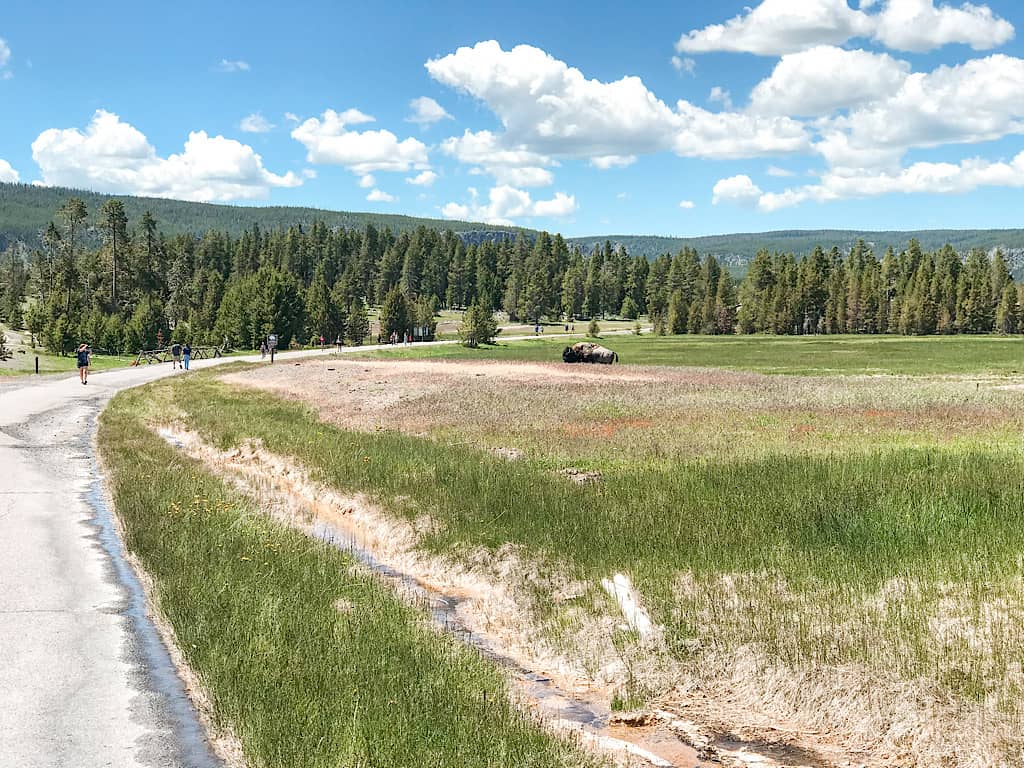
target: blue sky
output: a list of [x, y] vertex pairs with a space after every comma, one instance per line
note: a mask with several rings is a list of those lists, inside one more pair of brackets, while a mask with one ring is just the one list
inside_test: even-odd
[[653, 3], [605, 8], [589, 3], [522, 2], [489, 7], [480, 3], [180, 2], [143, 4], [108, 0], [80, 3], [7, 3], [0, 19], [0, 179], [77, 186], [105, 191], [252, 204], [300, 205], [518, 223], [578, 235], [605, 233], [687, 235], [794, 228], [884, 229], [1018, 227], [1024, 194], [1024, 53], [1015, 28], [1024, 21], [1019, 3], [998, 0], [961, 7], [925, 0], [765, 0], [761, 3]]

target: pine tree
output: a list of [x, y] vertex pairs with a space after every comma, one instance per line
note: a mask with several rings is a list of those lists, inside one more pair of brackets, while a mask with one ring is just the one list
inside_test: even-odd
[[387, 338], [393, 333], [397, 333], [403, 340], [411, 325], [410, 309], [409, 303], [405, 295], [398, 287], [394, 287], [388, 292], [381, 307], [379, 320], [381, 333]]
[[9, 360], [12, 356], [12, 352], [7, 345], [7, 340], [6, 336], [2, 330], [0, 330], [0, 361]]
[[470, 348], [476, 348], [482, 344], [492, 344], [499, 331], [492, 310], [481, 302], [477, 301], [465, 312], [459, 334], [463, 345]]
[[1005, 283], [995, 315], [995, 328], [998, 333], [1005, 334], [1016, 334], [1022, 330], [1022, 319], [1017, 288], [1011, 283]]
[[687, 334], [690, 307], [685, 300], [682, 288], [676, 288], [672, 293], [670, 298], [668, 312], [668, 332], [672, 334]]
[[348, 322], [346, 332], [346, 338], [355, 346], [361, 346], [370, 331], [370, 325], [366, 310], [365, 303], [361, 300], [354, 300], [349, 308], [348, 315]]

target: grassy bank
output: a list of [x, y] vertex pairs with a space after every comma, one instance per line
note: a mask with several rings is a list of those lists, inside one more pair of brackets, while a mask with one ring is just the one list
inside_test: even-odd
[[[274, 453], [293, 457], [321, 480], [342, 490], [365, 492], [394, 514], [412, 521], [428, 515], [438, 523], [420, 546], [453, 557], [515, 544], [518, 550], [593, 587], [612, 573], [629, 572], [661, 624], [680, 673], [756, 700], [765, 679], [778, 690], [780, 675], [793, 673], [793, 712], [828, 729], [832, 714], [797, 699], [844, 671], [843, 690], [858, 689], [895, 719], [862, 726], [876, 735], [887, 727], [905, 747], [907, 732], [943, 733], [931, 703], [910, 714], [914, 702], [927, 701], [977, 714], [976, 743], [952, 734], [947, 748], [1004, 755], [1019, 752], [1024, 680], [1016, 660], [1024, 653], [1024, 449], [1018, 391], [956, 378], [769, 377], [728, 372], [620, 371], [650, 377], [640, 382], [603, 375], [567, 379], [511, 368], [502, 377], [471, 368], [461, 378], [430, 365], [378, 367], [335, 361], [278, 371], [251, 370], [249, 383], [298, 379], [289, 395], [309, 405], [227, 385], [206, 374], [157, 395], [209, 440], [225, 448], [256, 436]], [[584, 467], [601, 475], [594, 485], [576, 486], [558, 472], [566, 466]], [[515, 462], [496, 457], [492, 449], [512, 446], [522, 452]], [[740, 681], [729, 677], [750, 657], [757, 660]], [[922, 370], [926, 359], [907, 354], [901, 363]], [[992, 352], [975, 364], [991, 366]], [[995, 346], [1012, 342], [970, 339]]]
[[109, 468], [116, 510], [124, 525], [127, 545], [153, 578], [159, 605], [175, 630], [182, 651], [211, 694], [219, 721], [234, 729], [252, 766], [351, 766], [573, 766], [590, 764], [589, 759], [547, 734], [508, 703], [503, 677], [474, 653], [427, 627], [423, 611], [406, 605], [345, 554], [271, 522], [235, 493], [146, 429], [145, 418], [166, 413], [166, 398], [216, 397], [217, 385], [178, 379], [118, 395], [101, 418], [99, 442]]
[[[776, 374], [806, 375], [853, 374], [896, 374], [919, 375], [987, 373], [1000, 375], [1024, 372], [1024, 340], [1020, 337], [974, 337], [954, 336], [932, 337], [858, 336], [785, 337], [765, 336], [651, 336], [613, 335], [597, 340], [618, 352], [622, 364], [713, 367]], [[540, 339], [503, 343], [499, 335], [498, 345], [472, 350], [460, 346], [418, 347], [367, 354], [378, 358], [479, 360], [561, 362], [561, 351], [567, 343], [564, 339]]]

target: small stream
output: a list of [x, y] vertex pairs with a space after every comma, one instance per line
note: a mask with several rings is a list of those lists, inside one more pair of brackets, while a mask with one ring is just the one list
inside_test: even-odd
[[610, 711], [593, 702], [585, 702], [560, 690], [551, 679], [527, 668], [498, 649], [486, 637], [467, 628], [457, 617], [457, 610], [463, 598], [442, 593], [426, 587], [411, 576], [378, 561], [372, 554], [358, 545], [353, 538], [324, 522], [316, 521], [311, 530], [315, 537], [352, 555], [373, 572], [394, 583], [422, 600], [429, 608], [432, 619], [436, 626], [478, 651], [487, 659], [511, 671], [524, 687], [526, 693], [543, 714], [597, 731], [607, 727]]
[[124, 549], [115, 527], [114, 519], [102, 487], [102, 475], [94, 458], [86, 501], [93, 512], [91, 523], [96, 530], [98, 540], [108, 558], [118, 582], [125, 591], [126, 603], [121, 613], [131, 625], [132, 652], [139, 660], [145, 687], [156, 695], [157, 705], [175, 734], [176, 764], [190, 768], [222, 768], [223, 763], [214, 753], [208, 739], [206, 730], [200, 720], [172, 658], [148, 612], [146, 595], [142, 585], [126, 559]]

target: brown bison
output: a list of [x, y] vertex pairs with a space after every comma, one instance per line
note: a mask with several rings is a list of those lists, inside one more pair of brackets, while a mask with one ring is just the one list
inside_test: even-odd
[[562, 356], [564, 362], [569, 363], [581, 362], [588, 363], [598, 363], [610, 365], [618, 361], [617, 353], [598, 344], [587, 342], [579, 342], [563, 350]]

